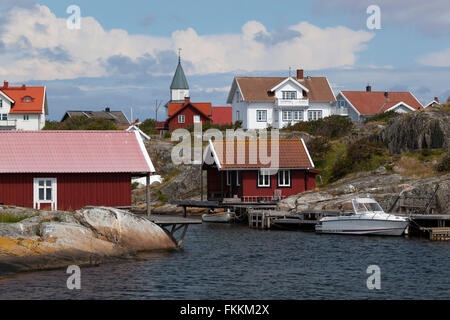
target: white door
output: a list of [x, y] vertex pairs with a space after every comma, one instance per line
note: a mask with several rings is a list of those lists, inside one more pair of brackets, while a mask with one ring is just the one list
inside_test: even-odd
[[34, 208], [39, 210], [40, 209], [48, 208], [48, 207], [52, 210], [57, 210], [57, 178], [34, 178]]

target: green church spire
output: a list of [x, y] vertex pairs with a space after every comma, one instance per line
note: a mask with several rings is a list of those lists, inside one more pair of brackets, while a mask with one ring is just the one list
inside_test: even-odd
[[171, 90], [178, 89], [188, 90], [189, 88], [187, 80], [185, 74], [181, 65], [181, 55], [179, 52], [179, 58], [178, 65], [171, 84], [170, 88]]

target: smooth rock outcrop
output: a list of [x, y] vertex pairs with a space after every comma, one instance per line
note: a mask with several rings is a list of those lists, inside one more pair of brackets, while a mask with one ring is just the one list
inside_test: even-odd
[[[89, 207], [73, 213], [63, 212], [47, 212], [33, 211], [34, 216], [16, 223], [0, 223], [0, 273], [57, 268], [73, 264], [81, 265], [98, 263], [133, 257], [139, 252], [160, 249], [175, 249], [176, 245], [172, 238], [161, 228], [154, 223], [125, 211], [112, 208], [94, 207]], [[8, 208], [0, 207], [0, 213]], [[9, 208], [9, 212], [13, 212], [13, 209]]]

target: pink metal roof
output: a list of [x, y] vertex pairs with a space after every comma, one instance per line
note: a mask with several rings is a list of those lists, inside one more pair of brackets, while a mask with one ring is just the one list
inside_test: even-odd
[[0, 173], [127, 173], [145, 173], [154, 172], [153, 166], [142, 142], [135, 132], [117, 131], [0, 131]]

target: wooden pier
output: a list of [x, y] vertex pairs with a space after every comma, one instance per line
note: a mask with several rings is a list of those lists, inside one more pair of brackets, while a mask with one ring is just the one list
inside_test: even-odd
[[424, 237], [434, 241], [441, 240], [450, 240], [450, 215], [424, 214], [417, 214], [413, 215], [410, 215], [411, 222], [409, 226], [409, 235], [413, 236]]
[[[146, 219], [156, 224], [162, 228], [170, 237], [174, 242], [179, 249], [183, 242], [185, 236], [188, 229], [189, 225], [194, 224], [202, 224], [201, 218], [187, 218], [178, 216], [160, 215], [156, 215], [155, 214], [148, 216], [142, 216]], [[177, 241], [175, 233], [183, 228], [180, 236]]]

